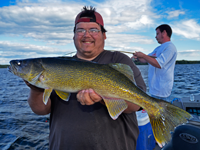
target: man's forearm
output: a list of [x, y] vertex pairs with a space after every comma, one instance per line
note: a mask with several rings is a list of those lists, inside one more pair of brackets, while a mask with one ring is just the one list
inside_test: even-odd
[[143, 57], [146, 61], [148, 63], [157, 68], [160, 68], [161, 70], [161, 67], [155, 58], [150, 57], [150, 56], [147, 55]]
[[43, 92], [41, 92], [35, 91], [31, 89], [30, 92], [28, 100], [29, 105], [34, 113], [35, 113], [39, 115], [45, 115], [50, 113], [51, 111], [51, 100], [49, 99], [47, 104], [46, 106], [43, 102]]

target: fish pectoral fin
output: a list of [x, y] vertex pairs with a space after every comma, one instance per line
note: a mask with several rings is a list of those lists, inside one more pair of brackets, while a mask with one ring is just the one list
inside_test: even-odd
[[128, 107], [127, 103], [122, 99], [111, 98], [107, 98], [103, 97], [103, 99], [105, 103], [108, 110], [109, 114], [110, 115], [112, 119], [116, 120], [121, 113]]
[[109, 66], [120, 72], [130, 79], [133, 83], [136, 83], [134, 78], [134, 74], [130, 66], [125, 64], [117, 63], [110, 63]]
[[64, 91], [59, 91], [55, 90], [56, 93], [62, 100], [67, 101], [69, 100], [70, 94], [71, 93], [63, 92]]
[[47, 104], [48, 100], [53, 89], [48, 88], [50, 89], [45, 89], [43, 96], [43, 101], [45, 105]]

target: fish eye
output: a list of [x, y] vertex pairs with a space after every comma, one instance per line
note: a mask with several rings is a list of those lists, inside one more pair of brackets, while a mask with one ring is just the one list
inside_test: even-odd
[[17, 65], [20, 66], [21, 64], [20, 60], [19, 62], [18, 60]]

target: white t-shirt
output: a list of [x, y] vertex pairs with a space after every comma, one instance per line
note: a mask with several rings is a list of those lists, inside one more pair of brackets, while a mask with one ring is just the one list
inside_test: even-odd
[[148, 77], [149, 93], [156, 96], [162, 97], [166, 97], [170, 96], [172, 90], [174, 79], [174, 71], [177, 54], [177, 52], [176, 48], [172, 42], [170, 41], [168, 42], [166, 42], [157, 47], [153, 52], [148, 55], [151, 56], [155, 56], [157, 61], [161, 67], [161, 69], [155, 67], [149, 64]]

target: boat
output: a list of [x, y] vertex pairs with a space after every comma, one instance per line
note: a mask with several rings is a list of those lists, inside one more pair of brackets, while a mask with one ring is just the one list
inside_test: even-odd
[[192, 93], [190, 97], [183, 97], [182, 99], [176, 98], [172, 100], [172, 104], [180, 108], [181, 108], [190, 113], [198, 116], [200, 120], [200, 95], [193, 95]]
[[[172, 138], [170, 142], [166, 144], [163, 148], [161, 148], [156, 144], [154, 148], [152, 148], [152, 143], [151, 146], [144, 146], [149, 150], [200, 150], [200, 95], [195, 95], [191, 94], [190, 97], [184, 97], [180, 99], [181, 98], [175, 98], [170, 102], [174, 105], [182, 109], [183, 109], [191, 114], [192, 114], [193, 118], [189, 120], [188, 121], [188, 122], [175, 128], [174, 132], [172, 134]], [[149, 140], [150, 140], [150, 138], [144, 137], [144, 139]], [[144, 141], [142, 142], [141, 140], [141, 143], [144, 143]], [[145, 129], [148, 130], [148, 129], [149, 128]]]

